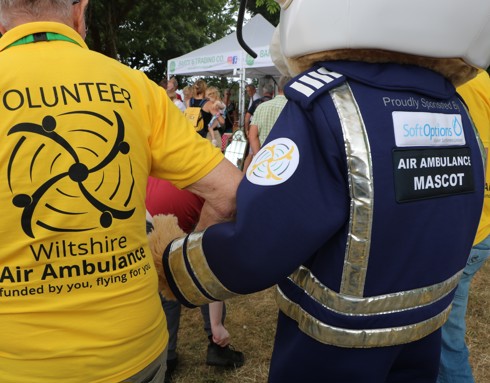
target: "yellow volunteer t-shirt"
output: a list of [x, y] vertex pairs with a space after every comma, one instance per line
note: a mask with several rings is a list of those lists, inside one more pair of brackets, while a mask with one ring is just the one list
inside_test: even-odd
[[464, 100], [468, 107], [471, 116], [481, 138], [487, 157], [487, 161], [485, 165], [486, 176], [485, 189], [485, 196], [481, 219], [479, 225], [475, 239], [474, 244], [477, 244], [487, 237], [490, 233], [490, 175], [488, 163], [488, 150], [490, 146], [490, 78], [487, 72], [482, 71], [472, 80], [459, 87], [457, 90]]
[[[1, 137], [0, 164], [2, 215], [0, 226], [0, 321], [3, 330], [0, 345], [0, 381], [38, 383], [69, 382], [119, 382], [137, 373], [155, 359], [166, 347], [168, 336], [165, 319], [157, 291], [157, 275], [148, 245], [145, 229], [145, 195], [146, 181], [149, 174], [168, 179], [182, 188], [202, 178], [222, 160], [222, 154], [194, 132], [183, 115], [167, 97], [163, 89], [147, 79], [144, 74], [90, 50], [74, 30], [59, 23], [31, 23], [14, 28], [0, 39], [0, 131]], [[51, 32], [54, 40], [10, 45], [20, 39], [39, 32]], [[56, 38], [56, 34], [68, 37], [75, 42]]]

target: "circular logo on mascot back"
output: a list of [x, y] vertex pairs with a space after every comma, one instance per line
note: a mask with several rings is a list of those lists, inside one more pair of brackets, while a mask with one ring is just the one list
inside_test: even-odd
[[247, 171], [247, 179], [253, 184], [265, 186], [271, 186], [280, 184], [286, 182], [295, 172], [299, 163], [299, 150], [296, 144], [291, 140], [287, 138], [280, 138], [270, 142], [262, 148], [254, 157]]

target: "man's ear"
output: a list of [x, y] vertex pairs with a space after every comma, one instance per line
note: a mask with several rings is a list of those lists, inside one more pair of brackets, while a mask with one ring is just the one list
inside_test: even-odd
[[89, 0], [80, 0], [79, 3], [73, 5], [73, 25], [75, 30], [85, 39], [86, 35], [86, 24], [85, 15]]
[[4, 26], [4, 25], [0, 23], [0, 34], [4, 35], [7, 31], [7, 30]]

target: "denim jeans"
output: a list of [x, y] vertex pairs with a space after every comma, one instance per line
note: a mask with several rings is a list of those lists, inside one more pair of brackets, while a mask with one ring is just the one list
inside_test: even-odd
[[[162, 306], [166, 315], [167, 327], [169, 333], [168, 352], [167, 360], [171, 360], [177, 358], [177, 349], [178, 333], [180, 325], [181, 307], [180, 302], [167, 300], [160, 295]], [[209, 311], [209, 305], [200, 306], [202, 318], [203, 318], [204, 330], [208, 338], [212, 335]], [[224, 323], [226, 316], [226, 305], [224, 305], [223, 310], [222, 322]]]
[[437, 383], [474, 383], [471, 367], [469, 361], [469, 352], [465, 342], [466, 325], [465, 318], [471, 281], [476, 272], [482, 267], [485, 261], [490, 256], [490, 235], [472, 248], [461, 279], [456, 290], [452, 308], [449, 318], [442, 328], [442, 344], [439, 374]]

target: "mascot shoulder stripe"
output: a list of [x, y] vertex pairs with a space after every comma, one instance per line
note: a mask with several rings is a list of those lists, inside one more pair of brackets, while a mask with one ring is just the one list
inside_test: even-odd
[[288, 99], [295, 101], [306, 107], [319, 96], [332, 89], [338, 86], [346, 80], [344, 76], [338, 73], [330, 71], [323, 67], [319, 66], [315, 66], [292, 79], [285, 88], [284, 91]]

